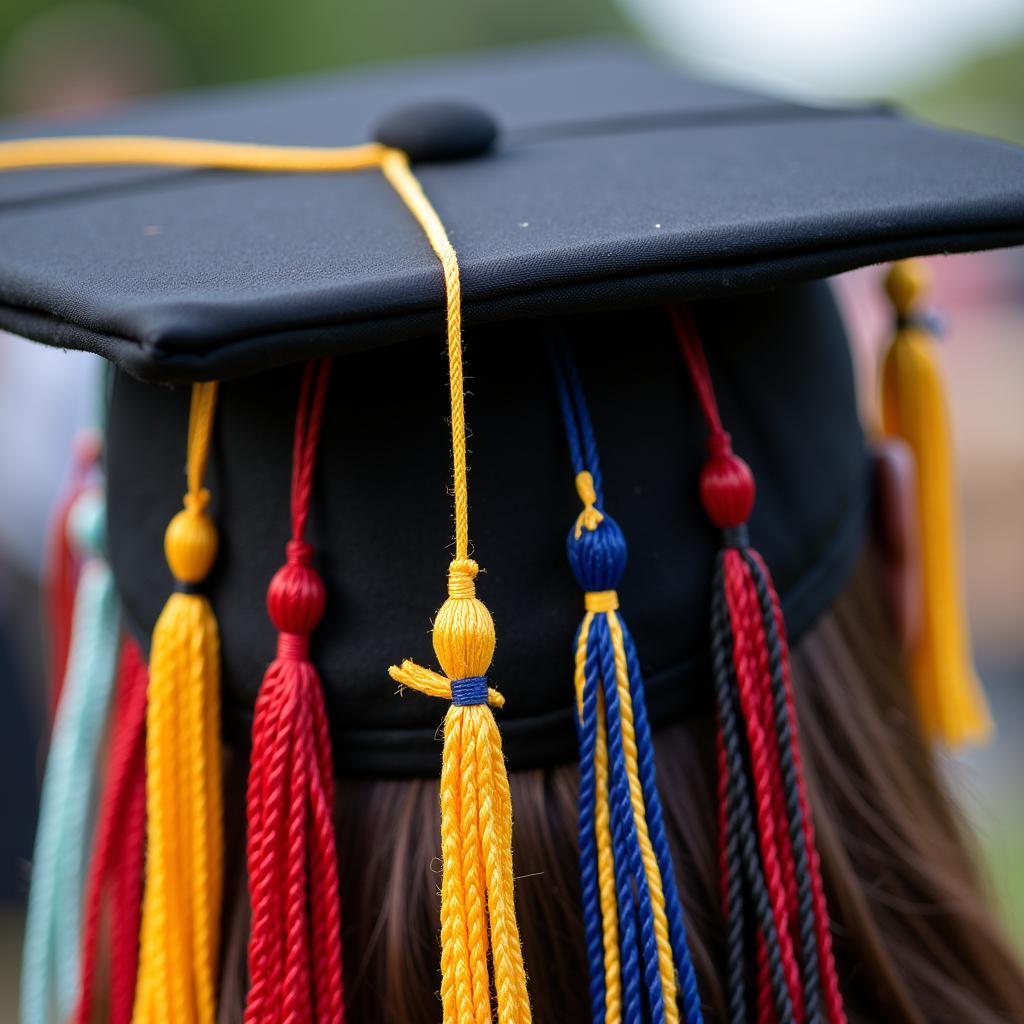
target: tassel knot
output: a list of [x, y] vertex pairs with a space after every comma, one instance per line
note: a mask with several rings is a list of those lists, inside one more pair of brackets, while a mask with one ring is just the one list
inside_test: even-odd
[[581, 588], [586, 592], [614, 591], [620, 583], [626, 568], [628, 552], [627, 544], [623, 533], [617, 522], [608, 514], [597, 512], [602, 517], [595, 526], [578, 533], [575, 527], [571, 529], [567, 541], [567, 552], [571, 567]]
[[68, 522], [68, 540], [74, 550], [86, 558], [104, 556], [106, 528], [105, 504], [100, 493], [94, 489], [82, 493], [75, 501], [70, 511]]
[[267, 608], [272, 623], [282, 636], [292, 634], [305, 638], [311, 634], [322, 618], [326, 602], [326, 593], [322, 579], [310, 563], [312, 550], [308, 544], [293, 541], [288, 544], [288, 560], [275, 574], [270, 583], [267, 594]]
[[925, 292], [929, 284], [929, 273], [922, 262], [911, 260], [904, 260], [893, 264], [885, 280], [885, 288], [896, 315], [901, 318], [906, 318], [911, 315], [920, 298]]
[[699, 482], [700, 499], [705, 510], [712, 522], [720, 529], [725, 530], [743, 525], [748, 519], [753, 508], [756, 492], [754, 477], [747, 463], [732, 451], [730, 434], [723, 430], [712, 432], [707, 443], [710, 456], [702, 470]]
[[486, 675], [492, 661], [496, 642], [493, 619], [487, 608], [475, 595], [474, 578], [479, 570], [476, 562], [470, 559], [454, 559], [449, 567], [448, 586], [449, 596], [437, 612], [432, 635], [434, 650], [445, 676], [452, 680]]
[[448, 591], [449, 597], [454, 599], [469, 598], [476, 598], [475, 579], [479, 572], [479, 565], [472, 559], [466, 558], [462, 559], [456, 558], [450, 563], [448, 575]]
[[611, 612], [619, 609], [619, 602], [617, 590], [606, 590], [604, 591], [587, 591], [584, 595], [584, 604], [586, 612]]
[[452, 704], [459, 706], [475, 706], [488, 704], [488, 688], [486, 675], [461, 679], [452, 680], [450, 686]]
[[165, 534], [165, 554], [169, 568], [176, 579], [186, 583], [199, 583], [206, 578], [215, 560], [219, 543], [218, 531], [204, 509], [209, 500], [205, 488], [199, 495], [191, 494], [185, 496], [185, 507], [172, 518]]

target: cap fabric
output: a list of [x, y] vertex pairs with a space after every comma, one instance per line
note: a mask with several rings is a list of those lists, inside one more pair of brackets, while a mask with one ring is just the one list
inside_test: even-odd
[[[736, 293], [819, 277], [884, 259], [1024, 242], [1024, 155], [1008, 145], [909, 122], [887, 108], [817, 108], [721, 87], [690, 78], [626, 45], [586, 44], [518, 51], [161, 100], [113, 118], [74, 126], [76, 133], [141, 133], [269, 143], [340, 146], [368, 142], [404, 108], [427, 101], [471, 102], [492, 118], [501, 134], [490, 156], [417, 167], [417, 174], [459, 253], [466, 326], [536, 315], [608, 309]], [[154, 380], [221, 379], [329, 353], [346, 352], [436, 332], [444, 309], [439, 268], [418, 227], [377, 172], [297, 175], [156, 168], [87, 169], [0, 174], [0, 326], [38, 340], [101, 352], [135, 375]], [[5, 127], [8, 136], [48, 133], [53, 128], [19, 124]]]
[[[500, 632], [491, 676], [509, 699], [500, 716], [506, 754], [513, 770], [573, 759], [577, 753], [568, 683], [581, 597], [564, 558], [564, 530], [579, 510], [544, 344], [551, 337], [580, 341], [579, 362], [602, 445], [607, 503], [632, 544], [622, 592], [643, 659], [651, 721], [659, 726], [707, 699], [707, 589], [716, 535], [693, 497], [704, 451], [700, 419], [664, 313], [651, 311], [512, 322], [475, 330], [467, 350], [476, 546], [487, 557], [480, 583]], [[413, 692], [398, 697], [384, 676], [382, 656], [428, 658], [431, 643], [421, 595], [435, 591], [450, 538], [443, 342], [436, 337], [347, 358], [337, 366], [320, 439], [322, 471], [315, 480], [309, 531], [328, 592], [325, 617], [312, 642], [334, 731], [335, 766], [339, 773], [396, 777], [437, 772], [437, 703]], [[791, 632], [798, 637], [836, 596], [860, 553], [867, 510], [868, 466], [858, 419], [847, 340], [827, 285], [813, 284], [750, 297], [742, 303], [711, 301], [695, 306], [736, 444], [755, 470], [759, 492], [751, 526], [778, 582]], [[287, 525], [291, 430], [299, 373], [244, 378], [223, 386], [209, 474], [221, 550], [205, 588], [221, 622], [225, 727], [236, 743], [246, 744], [255, 694], [276, 642], [265, 612], [265, 587], [279, 565]], [[180, 500], [189, 388], [152, 388], [121, 374], [113, 387], [107, 446], [112, 560], [133, 634], [147, 638], [172, 581], [159, 554], [168, 513]]]

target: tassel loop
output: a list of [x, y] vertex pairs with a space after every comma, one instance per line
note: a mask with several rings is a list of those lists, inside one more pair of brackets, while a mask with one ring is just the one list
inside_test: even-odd
[[583, 529], [594, 531], [603, 519], [604, 515], [597, 507], [598, 498], [593, 476], [589, 471], [583, 470], [577, 474], [575, 482], [577, 493], [584, 507], [577, 518], [574, 529], [574, 535], [576, 539], [580, 539]]
[[567, 539], [567, 552], [570, 565], [579, 584], [585, 593], [592, 594], [617, 590], [626, 569], [628, 550], [624, 534], [617, 522], [608, 513], [598, 512], [600, 519], [591, 527], [587, 527], [577, 535], [575, 526]]
[[189, 584], [200, 584], [209, 574], [217, 555], [219, 544], [218, 531], [207, 513], [210, 497], [209, 492], [204, 488], [199, 491], [186, 494], [184, 498], [185, 507], [172, 518], [165, 532], [164, 545], [167, 563], [176, 580]]
[[[472, 706], [485, 703], [498, 710], [504, 706], [505, 699], [499, 691], [486, 685], [486, 675], [453, 680], [423, 667], [407, 659], [400, 666], [390, 668], [389, 673], [393, 679], [401, 685], [430, 696], [449, 700], [457, 706]], [[479, 680], [484, 680], [484, 699], [464, 699], [468, 696], [476, 696], [479, 692], [477, 685]]]
[[496, 641], [493, 619], [487, 607], [477, 598], [474, 581], [479, 569], [475, 560], [457, 558], [450, 563], [448, 578], [448, 597], [436, 614], [432, 635], [433, 648], [444, 673], [449, 679], [456, 679], [486, 675], [493, 659]]
[[725, 430], [716, 430], [709, 437], [707, 443], [709, 456], [701, 472], [699, 480], [699, 492], [702, 505], [713, 524], [721, 530], [735, 529], [746, 524], [753, 509], [756, 496], [756, 488], [753, 474], [748, 464], [733, 452], [730, 435]]

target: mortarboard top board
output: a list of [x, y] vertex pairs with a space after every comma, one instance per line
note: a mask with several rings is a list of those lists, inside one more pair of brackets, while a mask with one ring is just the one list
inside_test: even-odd
[[[885, 107], [819, 109], [689, 79], [632, 47], [602, 43], [509, 52], [161, 100], [118, 117], [77, 125], [74, 134], [141, 134], [313, 146], [355, 145], [373, 140], [387, 118], [412, 105], [435, 101], [470, 103], [492, 118], [499, 134], [494, 150], [474, 159], [418, 166], [417, 173], [459, 253], [466, 326], [549, 313], [581, 312], [747, 292], [824, 276], [890, 258], [1009, 245], [1024, 241], [1024, 155], [1010, 146], [914, 123]], [[436, 332], [443, 299], [435, 259], [416, 226], [378, 173], [293, 175], [158, 168], [86, 168], [0, 176], [0, 326], [39, 340], [100, 351], [136, 376], [156, 380], [222, 379], [323, 354], [345, 352]], [[27, 126], [15, 124], [4, 134], [23, 137]]]
[[[816, 108], [686, 78], [631, 47], [597, 44], [512, 52], [166, 99], [110, 119], [75, 126], [74, 134], [143, 134], [313, 146], [355, 145], [391, 130], [396, 146], [426, 119], [486, 142], [488, 117], [498, 132], [492, 147], [463, 159], [417, 162], [415, 171], [459, 253], [472, 392], [475, 533], [501, 638], [493, 670], [511, 699], [501, 721], [511, 766], [526, 767], [573, 758], [575, 742], [564, 674], [580, 596], [562, 560], [563, 530], [576, 510], [541, 342], [552, 335], [585, 338], [582, 360], [608, 467], [607, 500], [633, 544], [627, 591], [655, 724], [672, 719], [702, 696], [686, 683], [706, 673], [706, 587], [716, 541], [692, 495], [704, 452], [700, 420], [659, 304], [693, 300], [737, 447], [753, 465], [759, 488], [751, 529], [774, 572], [793, 636], [808, 627], [839, 591], [860, 551], [869, 490], [844, 333], [826, 287], [812, 280], [879, 260], [1024, 242], [1024, 154], [1007, 145], [909, 122], [888, 108]], [[397, 652], [429, 660], [422, 594], [436, 586], [449, 529], [442, 342], [444, 296], [436, 259], [409, 213], [377, 172], [305, 175], [123, 166], [0, 174], [0, 325], [37, 341], [98, 351], [122, 368], [113, 388], [107, 452], [111, 557], [132, 631], [147, 637], [169, 586], [159, 538], [180, 497], [188, 391], [149, 385], [224, 378], [211, 471], [222, 549], [207, 588], [223, 626], [225, 729], [243, 740], [263, 669], [274, 651], [262, 604], [286, 532], [291, 428], [298, 377], [261, 373], [321, 355], [344, 355], [328, 410], [312, 525], [328, 594], [326, 621], [313, 640], [333, 727], [338, 771], [396, 776], [435, 773], [437, 705], [412, 693], [397, 699], [382, 670]], [[474, 105], [485, 121], [444, 105], [403, 119], [401, 111], [431, 102]], [[36, 130], [11, 124], [4, 134], [23, 138]]]

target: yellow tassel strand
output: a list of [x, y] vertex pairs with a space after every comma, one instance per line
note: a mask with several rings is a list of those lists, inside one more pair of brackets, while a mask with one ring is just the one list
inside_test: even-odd
[[958, 565], [956, 493], [947, 412], [940, 370], [933, 351], [933, 338], [918, 311], [919, 299], [927, 284], [925, 267], [915, 260], [895, 263], [886, 280], [887, 291], [898, 318], [897, 332], [884, 360], [882, 376], [882, 418], [884, 432], [907, 443], [915, 455], [917, 475], [917, 508], [920, 533], [923, 605], [921, 627], [911, 654], [911, 678], [918, 710], [926, 733], [951, 745], [987, 740], [992, 729], [987, 703], [973, 668]]
[[[442, 266], [445, 287], [451, 409], [456, 556], [449, 569], [449, 596], [438, 613], [432, 639], [444, 677], [408, 662], [389, 671], [399, 683], [454, 701], [447, 714], [442, 769], [442, 994], [445, 1024], [485, 1024], [492, 1019], [488, 954], [490, 948], [499, 1024], [528, 1024], [531, 1016], [513, 896], [511, 803], [500, 737], [488, 704], [499, 708], [503, 699], [489, 687], [478, 693], [494, 652], [494, 627], [488, 610], [475, 596], [476, 563], [470, 559], [461, 329], [461, 287], [457, 257], [441, 222], [402, 152], [379, 144], [335, 148], [276, 146], [155, 137], [110, 136], [53, 138], [0, 142], [0, 171], [52, 166], [141, 164], [207, 167], [258, 172], [342, 172], [379, 169], [419, 225]], [[219, 792], [204, 783], [215, 776], [218, 665], [216, 623], [205, 599], [190, 593], [172, 596], [154, 633], [147, 788], [150, 832], [136, 1024], [208, 1024], [212, 1019], [212, 973], [221, 885]], [[194, 397], [186, 507], [168, 530], [167, 551], [172, 570], [186, 584], [201, 581], [213, 563], [217, 536], [205, 512], [207, 496], [200, 486], [216, 386], [198, 385]], [[473, 684], [473, 703], [461, 703], [466, 683]]]
[[205, 579], [216, 557], [219, 536], [207, 513], [209, 493], [202, 487], [218, 387], [210, 382], [193, 387], [188, 439], [187, 488], [183, 509], [171, 520], [164, 539], [167, 562], [181, 589], [169, 598], [152, 637], [147, 717], [147, 857], [140, 956], [134, 1024], [213, 1024], [216, 1016], [216, 986], [223, 866], [221, 767], [219, 716], [220, 649], [217, 623], [208, 599], [192, 590]]

